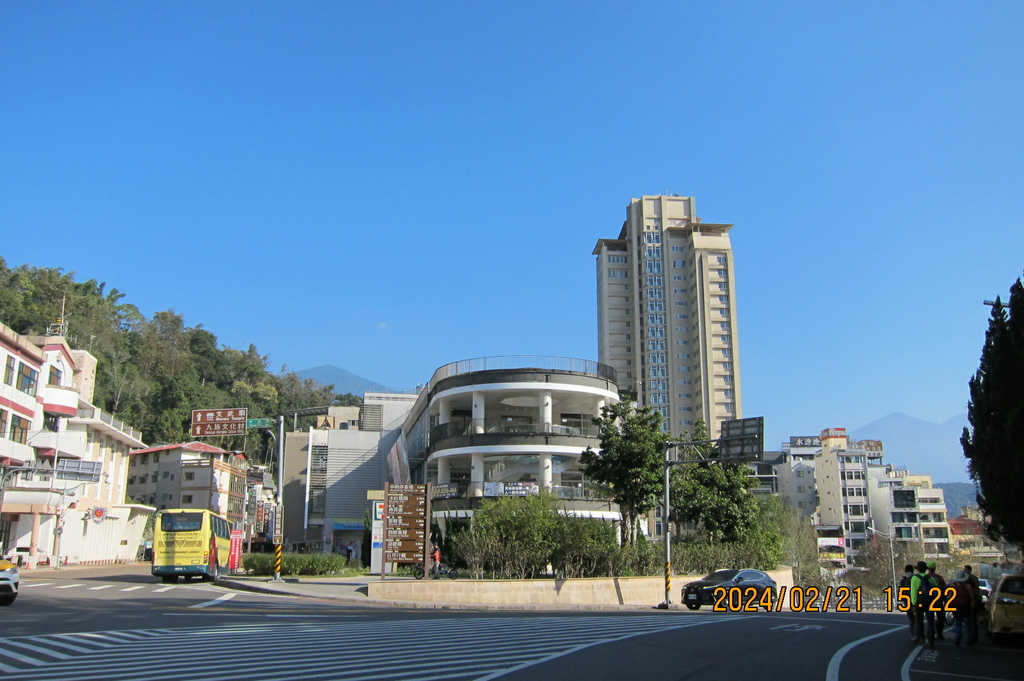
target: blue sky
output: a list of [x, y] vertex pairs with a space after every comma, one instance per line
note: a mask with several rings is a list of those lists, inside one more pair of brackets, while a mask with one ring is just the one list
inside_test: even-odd
[[3, 3], [0, 14], [0, 254], [11, 265], [58, 267], [118, 288], [147, 315], [171, 308], [233, 348], [255, 343], [277, 369], [333, 364], [394, 388], [409, 388], [449, 361], [521, 353], [597, 358], [594, 246], [598, 238], [617, 236], [630, 198], [659, 192], [694, 195], [704, 221], [733, 223], [744, 415], [765, 415], [768, 445], [827, 427], [855, 428], [896, 411], [937, 423], [965, 411], [968, 379], [978, 364], [988, 311], [981, 301], [1003, 295], [1023, 270], [1024, 4], [1017, 2], [811, 2], [575, 2]]

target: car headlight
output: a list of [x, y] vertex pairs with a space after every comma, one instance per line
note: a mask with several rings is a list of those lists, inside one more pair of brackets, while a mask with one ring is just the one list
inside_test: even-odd
[[17, 567], [13, 567], [9, 569], [6, 571], [13, 575], [17, 575], [19, 571]]

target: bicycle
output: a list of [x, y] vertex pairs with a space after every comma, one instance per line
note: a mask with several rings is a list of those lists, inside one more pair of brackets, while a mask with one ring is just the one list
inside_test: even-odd
[[[430, 570], [433, 579], [439, 579], [443, 576], [447, 576], [448, 578], [453, 580], [458, 577], [458, 570], [442, 564], [437, 564], [434, 568]], [[423, 579], [426, 574], [423, 563], [412, 565], [412, 574], [415, 579]]]

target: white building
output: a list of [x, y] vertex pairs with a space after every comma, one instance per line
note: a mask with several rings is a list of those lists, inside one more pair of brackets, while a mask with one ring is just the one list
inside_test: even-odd
[[545, 489], [565, 499], [570, 513], [613, 520], [620, 518], [605, 500], [592, 499], [590, 487], [579, 466], [579, 458], [586, 447], [600, 448], [598, 429], [592, 422], [604, 406], [619, 402], [614, 368], [597, 362], [571, 358], [536, 356], [484, 357], [452, 363], [437, 369], [416, 403], [403, 429], [413, 481], [435, 483], [434, 517], [468, 517], [483, 497], [531, 494]]
[[[62, 336], [23, 337], [0, 324], [0, 356], [5, 372], [0, 388], [0, 465], [8, 470], [0, 517], [0, 543], [6, 553], [19, 554], [29, 566], [58, 560], [69, 563], [99, 563], [136, 559], [147, 517], [153, 508], [125, 502], [129, 451], [142, 446], [141, 433], [92, 405], [97, 360], [86, 351], [72, 351]], [[11, 475], [13, 467], [22, 467], [32, 470]]]
[[316, 416], [316, 426], [305, 432], [295, 430], [285, 433], [284, 490], [285, 518], [284, 527], [286, 544], [303, 544], [310, 550], [333, 550], [338, 552], [351, 541], [361, 541], [364, 528], [364, 515], [369, 507], [367, 493], [373, 490], [383, 490], [385, 481], [410, 482], [409, 471], [401, 436], [401, 428], [418, 397], [414, 394], [366, 392], [361, 407], [328, 407], [304, 410], [301, 415]]
[[729, 233], [732, 225], [704, 223], [696, 216], [695, 197], [671, 196], [645, 196], [631, 200], [623, 227], [616, 239], [600, 239], [595, 247], [598, 300], [599, 361], [616, 369], [622, 391], [635, 393], [640, 404], [657, 408], [663, 415], [666, 429], [676, 436], [692, 431], [697, 420], [705, 421], [711, 437], [718, 437], [722, 421], [742, 418], [742, 404], [734, 265]]

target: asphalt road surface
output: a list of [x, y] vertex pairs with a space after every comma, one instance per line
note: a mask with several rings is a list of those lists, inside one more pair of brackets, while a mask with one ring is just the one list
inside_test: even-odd
[[746, 679], [777, 681], [805, 680], [1021, 681], [1024, 677], [1024, 646], [1019, 641], [995, 648], [984, 636], [977, 647], [954, 647], [951, 640], [939, 641], [934, 651], [911, 644], [903, 615], [880, 613], [713, 613], [706, 610], [525, 611], [423, 610], [239, 592], [204, 583], [162, 584], [151, 577], [141, 569], [82, 568], [27, 574], [17, 603], [0, 611], [0, 674], [19, 681], [113, 681], [394, 679], [398, 681], [442, 679], [532, 681], [575, 679], [611, 680]]

